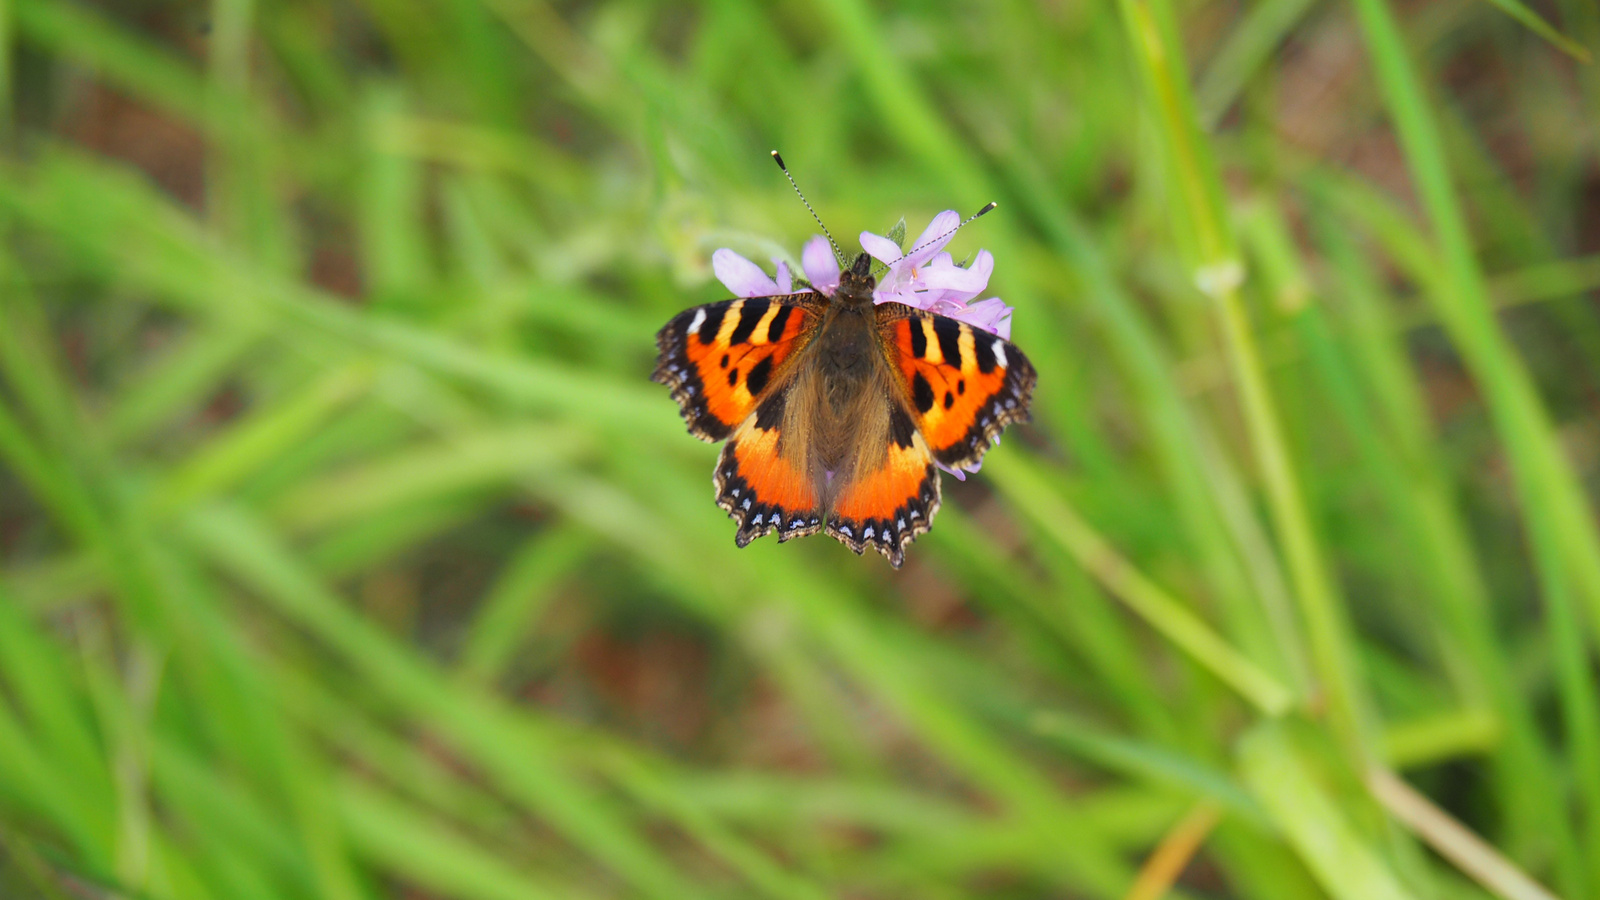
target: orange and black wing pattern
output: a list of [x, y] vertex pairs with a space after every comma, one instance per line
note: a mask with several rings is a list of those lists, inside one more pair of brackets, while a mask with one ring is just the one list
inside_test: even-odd
[[928, 529], [940, 505], [940, 481], [927, 444], [912, 422], [911, 417], [897, 400], [885, 397], [889, 424], [889, 445], [879, 467], [861, 473], [835, 497], [827, 523], [827, 532], [858, 554], [870, 547], [883, 554], [896, 569], [902, 565], [906, 545]]
[[692, 434], [711, 443], [727, 439], [752, 412], [765, 391], [781, 380], [786, 362], [810, 340], [820, 319], [820, 297], [809, 292], [781, 296], [734, 299], [692, 308], [674, 317], [657, 335], [659, 358], [651, 379], [669, 387]]
[[898, 303], [883, 303], [875, 309], [886, 355], [901, 377], [902, 397], [934, 460], [954, 469], [975, 467], [1008, 423], [1029, 421], [1031, 396], [1038, 377], [1034, 367], [1013, 344], [974, 326]]
[[735, 543], [741, 548], [760, 536], [776, 531], [780, 542], [822, 531], [823, 514], [812, 474], [803, 470], [787, 441], [794, 437], [783, 433], [784, 414], [793, 382], [786, 381], [773, 387], [767, 396], [762, 397], [755, 412], [739, 425], [721, 452], [714, 475], [717, 504], [738, 522]]

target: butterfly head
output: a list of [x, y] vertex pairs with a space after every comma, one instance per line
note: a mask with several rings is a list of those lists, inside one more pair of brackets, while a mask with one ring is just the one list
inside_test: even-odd
[[874, 302], [873, 293], [876, 286], [876, 280], [871, 273], [872, 258], [863, 251], [857, 257], [849, 269], [842, 272], [839, 285], [834, 295], [836, 299], [853, 305], [870, 305]]

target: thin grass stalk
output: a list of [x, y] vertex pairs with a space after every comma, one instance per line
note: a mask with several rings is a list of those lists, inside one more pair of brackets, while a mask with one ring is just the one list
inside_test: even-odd
[[1482, 389], [1497, 429], [1511, 457], [1525, 516], [1546, 519], [1536, 531], [1559, 543], [1562, 564], [1571, 571], [1574, 587], [1589, 605], [1595, 634], [1600, 635], [1600, 538], [1586, 494], [1554, 436], [1549, 417], [1524, 365], [1494, 320], [1486, 286], [1434, 118], [1429, 111], [1423, 86], [1407, 51], [1392, 9], [1382, 0], [1355, 0], [1358, 16], [1367, 39], [1375, 72], [1444, 262], [1451, 291], [1430, 295], [1443, 322]]
[[1380, 851], [1351, 817], [1354, 810], [1340, 800], [1337, 791], [1331, 788], [1293, 733], [1276, 723], [1263, 723], [1241, 741], [1240, 762], [1243, 778], [1327, 893], [1338, 900], [1415, 900], [1416, 896], [1397, 879]]
[[[1585, 491], [1560, 447], [1548, 415], [1526, 369], [1495, 320], [1463, 210], [1455, 192], [1438, 127], [1428, 108], [1421, 80], [1407, 50], [1394, 14], [1384, 0], [1355, 0], [1359, 21], [1371, 50], [1372, 63], [1415, 184], [1444, 259], [1450, 291], [1429, 292], [1442, 321], [1482, 390], [1497, 431], [1507, 450], [1531, 541], [1553, 543], [1554, 552], [1537, 545], [1532, 550], [1549, 602], [1559, 603], [1569, 577], [1573, 591], [1587, 601], [1595, 634], [1600, 635], [1600, 538]], [[1558, 828], [1560, 884], [1570, 894], [1587, 880], [1567, 828]]]
[[[1493, 709], [1505, 733], [1494, 755], [1500, 799], [1508, 811], [1507, 824], [1513, 846], [1527, 846], [1547, 833], [1547, 811], [1561, 805], [1560, 788], [1549, 747], [1523, 695], [1517, 689], [1512, 666], [1492, 616], [1491, 596], [1458, 503], [1451, 498], [1448, 476], [1437, 464], [1425, 406], [1373, 276], [1342, 225], [1328, 219], [1318, 227], [1329, 257], [1335, 263], [1352, 323], [1350, 340], [1365, 365], [1359, 368], [1371, 382], [1373, 403], [1370, 426], [1351, 425], [1351, 432], [1368, 439], [1360, 446], [1397, 500], [1395, 510], [1411, 528], [1436, 599], [1456, 649], [1445, 648], [1445, 662], [1466, 703], [1485, 703]], [[1339, 351], [1328, 324], [1309, 334], [1308, 346], [1325, 348], [1329, 360]], [[1360, 415], [1348, 404], [1339, 404], [1350, 415]]]
[[1233, 648], [1187, 608], [1141, 574], [1096, 531], [1059, 499], [1030, 464], [1017, 459], [990, 461], [988, 469], [1012, 503], [1035, 521], [1036, 525], [1055, 540], [1110, 592], [1203, 667], [1250, 702], [1259, 712], [1272, 718], [1289, 711], [1294, 696], [1284, 685]]
[[1155, 329], [1116, 281], [1103, 252], [1085, 225], [1064, 206], [1028, 159], [1008, 159], [1020, 202], [1039, 220], [1049, 238], [1084, 280], [1088, 296], [1139, 399], [1137, 404], [1184, 524], [1202, 555], [1216, 591], [1223, 592], [1236, 638], [1253, 659], [1284, 677], [1296, 693], [1304, 694], [1309, 685], [1307, 655], [1286, 594], [1277, 560], [1263, 549], [1262, 532], [1232, 468], [1202, 419], [1187, 408]]
[[1387, 810], [1437, 851], [1497, 895], [1508, 900], [1558, 900], [1552, 894], [1454, 819], [1387, 770], [1376, 768], [1367, 775], [1368, 788]]
[[1156, 115], [1186, 222], [1191, 225], [1196, 283], [1211, 299], [1229, 350], [1229, 362], [1249, 433], [1251, 446], [1265, 484], [1269, 505], [1304, 619], [1321, 688], [1326, 693], [1332, 724], [1355, 763], [1371, 759], [1374, 753], [1370, 707], [1360, 687], [1343, 607], [1316, 539], [1273, 402], [1240, 291], [1244, 273], [1222, 202], [1222, 187], [1197, 129], [1182, 72], [1182, 54], [1158, 19], [1168, 17], [1140, 0], [1122, 0], [1120, 5], [1131, 46], [1153, 96]]
[[1562, 842], [1558, 848], [1563, 891], [1574, 896], [1588, 896], [1600, 860], [1596, 860], [1600, 810], [1600, 747], [1597, 743], [1597, 713], [1600, 703], [1581, 627], [1565, 571], [1557, 555], [1555, 542], [1536, 532], [1542, 523], [1535, 519], [1533, 540], [1547, 617], [1546, 636], [1554, 651], [1555, 678], [1567, 744], [1568, 766], [1575, 789], [1569, 801], [1562, 797], [1543, 811], [1549, 820], [1560, 823], [1562, 833], [1574, 828], [1574, 819], [1582, 838]]

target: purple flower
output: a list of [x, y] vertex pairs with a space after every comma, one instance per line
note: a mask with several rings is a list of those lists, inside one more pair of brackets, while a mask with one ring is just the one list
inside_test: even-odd
[[825, 294], [831, 293], [839, 284], [841, 271], [837, 260], [827, 239], [823, 236], [817, 235], [808, 240], [803, 249], [801, 263], [807, 279], [817, 290]]
[[[714, 275], [737, 297], [765, 297], [791, 293], [794, 289], [792, 276], [787, 263], [778, 257], [772, 258], [776, 268], [776, 278], [769, 277], [759, 265], [728, 248], [720, 248], [713, 253], [712, 264]], [[802, 268], [811, 286], [824, 294], [831, 294], [840, 281], [840, 269], [826, 238], [817, 235], [807, 242], [802, 252]]]
[[[1013, 308], [994, 297], [972, 302], [986, 288], [995, 263], [989, 251], [980, 249], [969, 266], [957, 266], [949, 253], [941, 252], [962, 220], [957, 212], [948, 210], [937, 215], [919, 237], [909, 245], [915, 252], [902, 256], [902, 248], [891, 239], [869, 232], [860, 233], [860, 243], [864, 251], [889, 267], [880, 277], [873, 297], [876, 303], [897, 302], [949, 317], [1009, 340]], [[725, 247], [714, 252], [712, 260], [715, 276], [738, 297], [759, 297], [790, 293], [794, 287], [788, 265], [775, 257], [776, 279], [767, 276], [762, 267]], [[801, 263], [805, 276], [815, 290], [830, 295], [840, 281], [840, 268], [827, 239], [819, 235], [810, 239], [803, 248]], [[941, 468], [963, 481], [966, 473], [940, 464]], [[978, 472], [977, 464], [966, 471]]]
[[860, 237], [863, 250], [890, 267], [879, 280], [875, 296], [876, 302], [899, 302], [962, 321], [1009, 340], [1012, 309], [996, 297], [971, 303], [986, 287], [993, 270], [993, 257], [987, 250], [980, 250], [968, 267], [955, 265], [952, 255], [940, 251], [953, 236], [950, 232], [961, 222], [960, 215], [951, 209], [937, 215], [921, 235], [910, 245], [915, 251], [902, 257], [900, 247], [889, 238], [864, 231]]
[[[859, 236], [864, 250], [890, 268], [880, 277], [874, 302], [899, 302], [962, 321], [1009, 341], [1013, 308], [994, 297], [972, 302], [986, 287], [995, 265], [991, 253], [981, 249], [967, 267], [957, 266], [950, 254], [941, 252], [961, 218], [953, 209], [938, 214], [911, 247], [916, 251], [902, 258], [901, 247], [889, 238], [865, 231]], [[768, 276], [760, 266], [726, 247], [714, 252], [712, 260], [715, 276], [738, 297], [757, 297], [790, 293], [794, 286], [788, 264], [774, 257], [776, 279]], [[815, 290], [830, 295], [839, 282], [840, 268], [825, 237], [818, 235], [810, 239], [803, 248], [801, 263], [806, 279]]]
[[775, 258], [777, 279], [769, 278], [760, 266], [730, 249], [723, 248], [713, 252], [712, 263], [714, 275], [736, 296], [745, 298], [772, 296], [790, 293], [792, 289], [792, 280], [787, 264]]

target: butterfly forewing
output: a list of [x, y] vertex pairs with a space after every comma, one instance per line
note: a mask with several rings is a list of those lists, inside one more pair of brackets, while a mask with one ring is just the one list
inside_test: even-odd
[[917, 427], [937, 461], [951, 468], [975, 466], [1008, 423], [1029, 421], [1031, 396], [1037, 377], [1033, 366], [1015, 346], [992, 334], [962, 322], [897, 303], [884, 303], [875, 308], [887, 355], [900, 374], [904, 397]]
[[670, 388], [692, 435], [711, 442], [727, 439], [753, 411], [762, 395], [781, 381], [795, 353], [809, 342], [819, 319], [819, 300], [816, 294], [799, 293], [779, 296], [733, 299], [691, 308], [673, 318], [657, 335], [659, 358], [651, 379]]

